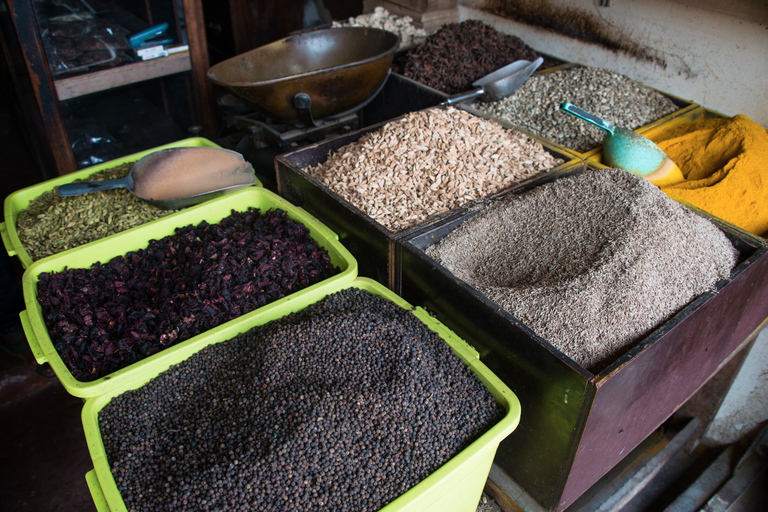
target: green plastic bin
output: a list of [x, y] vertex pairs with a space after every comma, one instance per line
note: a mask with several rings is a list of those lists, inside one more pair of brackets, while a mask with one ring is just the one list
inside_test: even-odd
[[113, 398], [133, 389], [138, 389], [171, 366], [183, 361], [207, 346], [231, 339], [239, 333], [301, 309], [322, 299], [326, 294], [352, 287], [365, 290], [385, 298], [414, 313], [426, 325], [443, 339], [460, 359], [471, 368], [506, 411], [504, 417], [474, 442], [426, 478], [384, 507], [381, 512], [407, 511], [412, 512], [472, 512], [476, 510], [498, 446], [518, 425], [521, 411], [519, 402], [515, 394], [479, 360], [475, 351], [446, 327], [421, 308], [414, 308], [403, 299], [379, 283], [367, 278], [358, 278], [351, 282], [338, 284], [320, 294], [301, 296], [280, 308], [259, 311], [256, 315], [245, 316], [214, 329], [173, 353], [149, 362], [141, 368], [141, 376], [132, 382], [101, 396], [86, 401], [82, 413], [82, 420], [87, 443], [94, 466], [85, 476], [97, 509], [101, 511], [127, 511], [110, 469], [98, 424], [98, 414]]
[[[33, 262], [32, 258], [24, 247], [18, 235], [17, 222], [19, 213], [28, 207], [30, 203], [44, 193], [50, 191], [63, 184], [72, 182], [78, 179], [87, 179], [94, 173], [127, 163], [137, 161], [144, 156], [157, 150], [174, 147], [222, 147], [207, 139], [199, 137], [193, 137], [154, 148], [90, 167], [21, 189], [7, 196], [4, 203], [4, 222], [0, 223], [0, 235], [9, 257], [18, 256], [23, 268], [29, 267]], [[261, 182], [257, 178], [255, 186], [262, 186]]]
[[348, 250], [340, 243], [336, 234], [304, 210], [293, 205], [279, 196], [261, 187], [248, 187], [121, 233], [35, 262], [23, 273], [22, 284], [26, 308], [20, 315], [23, 328], [34, 357], [39, 364], [48, 362], [68, 393], [83, 398], [98, 396], [129, 382], [144, 372], [143, 368], [158, 359], [163, 360], [187, 346], [195, 344], [202, 333], [122, 369], [93, 381], [85, 382], [76, 380], [57, 352], [50, 337], [42, 315], [42, 308], [37, 299], [37, 285], [39, 274], [49, 272], [59, 272], [66, 268], [88, 268], [96, 262], [104, 262], [132, 251], [146, 248], [150, 240], [173, 234], [177, 227], [196, 225], [203, 221], [213, 224], [231, 214], [232, 210], [244, 211], [249, 207], [259, 208], [263, 211], [279, 208], [286, 212], [289, 218], [302, 224], [309, 229], [311, 237], [322, 247], [328, 251], [332, 264], [341, 270], [338, 274], [250, 312], [246, 316], [265, 310], [281, 310], [301, 296], [308, 295], [312, 297], [324, 296], [331, 287], [354, 280], [357, 276], [357, 262]]

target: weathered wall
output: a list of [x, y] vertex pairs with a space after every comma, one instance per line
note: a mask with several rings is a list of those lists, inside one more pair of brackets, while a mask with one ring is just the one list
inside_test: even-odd
[[[758, 0], [610, 0], [611, 7], [601, 7], [601, 0], [460, 0], [461, 19], [482, 19], [502, 32], [516, 35], [537, 50], [566, 60], [615, 70], [648, 85], [729, 115], [746, 114], [762, 125], [768, 127], [768, 0]], [[494, 5], [509, 13], [519, 11], [518, 7], [547, 6], [552, 13], [541, 21], [560, 28], [547, 29], [488, 14], [480, 7]], [[557, 33], [570, 25], [588, 37], [599, 39], [601, 43], [589, 43]], [[619, 44], [624, 49], [614, 50]]]

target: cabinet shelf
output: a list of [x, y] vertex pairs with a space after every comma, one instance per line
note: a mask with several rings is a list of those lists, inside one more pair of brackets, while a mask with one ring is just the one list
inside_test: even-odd
[[[174, 38], [185, 43], [166, 56], [86, 73], [82, 75], [57, 78], [53, 76], [37, 14], [44, 3], [58, 7], [57, 0], [5, 0], [0, 11], [0, 40], [4, 56], [8, 57], [12, 88], [22, 109], [29, 141], [36, 146], [35, 159], [44, 175], [53, 174], [63, 175], [78, 170], [78, 160], [74, 152], [73, 139], [79, 137], [83, 124], [94, 117], [88, 107], [102, 104], [108, 97], [130, 97], [137, 88], [152, 107], [157, 107], [169, 122], [182, 129], [191, 127], [202, 128], [201, 135], [210, 138], [215, 137], [217, 123], [212, 86], [206, 75], [209, 65], [202, 0], [146, 0], [139, 2], [124, 0], [111, 0], [103, 2], [118, 25], [132, 32], [154, 24], [158, 20], [167, 20], [171, 25]], [[136, 117], [129, 111], [119, 129], [125, 139], [114, 151], [145, 140], [145, 123], [133, 125], [127, 122]], [[79, 117], [69, 116], [74, 111], [86, 113]], [[114, 94], [93, 94], [114, 90]], [[141, 87], [127, 87], [139, 83]]]
[[55, 80], [55, 86], [58, 98], [61, 101], [130, 84], [192, 70], [189, 50], [183, 50], [164, 57], [128, 64], [113, 68], [88, 73], [83, 75]]

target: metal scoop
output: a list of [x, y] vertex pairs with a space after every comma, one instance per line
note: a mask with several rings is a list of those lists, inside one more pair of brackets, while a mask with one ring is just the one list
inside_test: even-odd
[[472, 91], [453, 96], [446, 100], [442, 105], [450, 105], [476, 97], [482, 96], [491, 101], [496, 101], [502, 99], [515, 93], [543, 62], [543, 58], [541, 56], [532, 62], [525, 60], [519, 60], [505, 66], [475, 81], [472, 85], [478, 88]]
[[252, 165], [244, 160], [240, 153], [222, 148], [204, 147], [180, 147], [159, 150], [146, 155], [135, 163], [125, 178], [88, 182], [78, 182], [60, 185], [57, 189], [59, 196], [74, 196], [96, 191], [125, 188], [135, 196], [153, 205], [163, 209], [177, 209], [196, 204], [233, 190], [255, 184], [256, 178]]

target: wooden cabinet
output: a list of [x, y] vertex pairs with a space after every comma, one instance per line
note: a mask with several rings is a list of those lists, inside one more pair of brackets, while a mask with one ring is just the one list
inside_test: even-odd
[[[78, 114], [103, 114], [115, 104], [118, 117], [123, 112], [124, 119], [113, 119], [112, 138], [119, 143], [107, 148], [113, 158], [169, 142], [163, 138], [188, 135], [189, 131], [211, 138], [216, 135], [216, 123], [212, 85], [206, 77], [209, 62], [201, 0], [156, 0], [92, 1], [48, 2], [55, 8], [66, 7], [73, 11], [81, 7], [90, 10], [90, 19], [98, 17], [131, 34], [166, 21], [177, 48], [166, 56], [144, 61], [137, 60], [132, 49], [130, 61], [114, 66], [84, 66], [84, 71], [60, 73], [56, 67], [57, 53], [51, 52], [50, 35], [39, 11], [45, 0], [5, 0], [3, 12], [3, 52], [19, 103], [27, 110], [23, 113], [40, 165], [56, 167], [54, 172], [47, 168], [46, 174], [66, 174], [86, 165], [76, 154], [78, 126], [83, 127]], [[137, 114], [138, 105], [150, 106], [158, 111], [151, 119]]]

